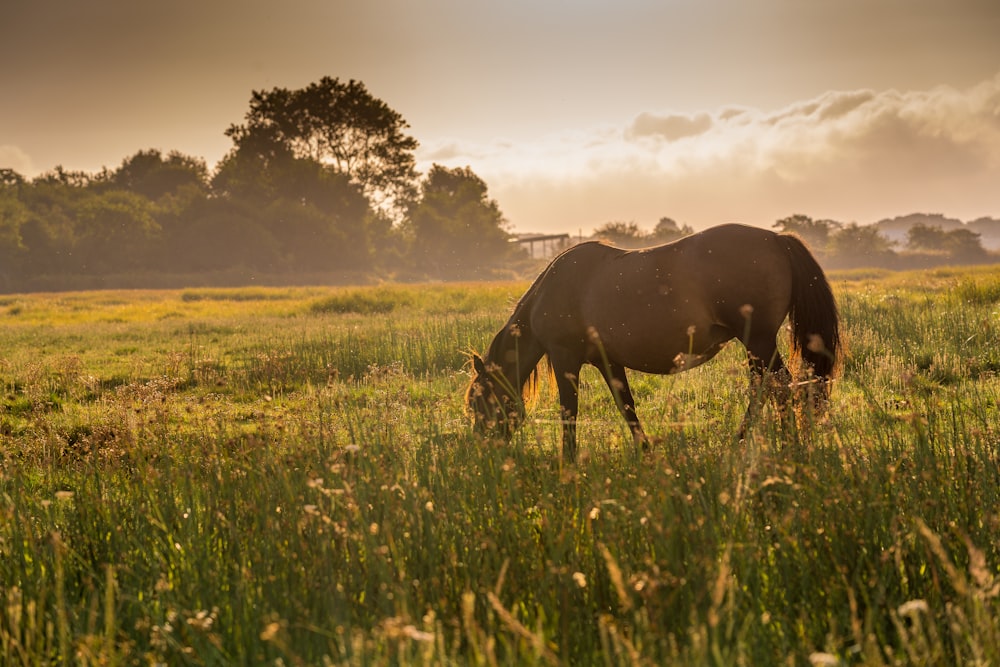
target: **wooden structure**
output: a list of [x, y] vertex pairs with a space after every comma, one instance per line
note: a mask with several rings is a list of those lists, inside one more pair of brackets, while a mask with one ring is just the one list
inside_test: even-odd
[[571, 239], [568, 233], [560, 234], [529, 234], [519, 235], [511, 240], [512, 243], [518, 243], [527, 250], [529, 256], [533, 259], [550, 259], [572, 245]]

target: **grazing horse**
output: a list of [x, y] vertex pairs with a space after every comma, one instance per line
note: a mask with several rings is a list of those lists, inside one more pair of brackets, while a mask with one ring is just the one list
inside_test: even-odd
[[[685, 371], [711, 359], [730, 340], [736, 338], [747, 348], [752, 386], [760, 386], [767, 375], [772, 392], [787, 402], [791, 377], [777, 349], [776, 336], [787, 316], [791, 323], [791, 351], [808, 365], [824, 397], [836, 363], [839, 341], [839, 317], [831, 287], [814, 257], [797, 237], [743, 225], [726, 224], [660, 246], [630, 251], [597, 242], [580, 243], [557, 256], [529, 287], [483, 356], [472, 355], [474, 375], [465, 399], [478, 431], [510, 437], [525, 417], [525, 401], [537, 388], [540, 361], [547, 355], [558, 391], [563, 421], [562, 452], [567, 460], [575, 459], [579, 372], [585, 362], [597, 367], [637, 443], [648, 443], [636, 413], [625, 368], [661, 375]], [[754, 409], [754, 396], [739, 431], [741, 440]]]

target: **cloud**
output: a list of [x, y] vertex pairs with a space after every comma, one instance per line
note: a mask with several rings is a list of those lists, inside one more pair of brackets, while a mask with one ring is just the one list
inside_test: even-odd
[[17, 146], [9, 145], [0, 145], [0, 169], [4, 168], [11, 169], [26, 177], [34, 174], [35, 170], [30, 156]]
[[712, 117], [706, 113], [701, 113], [694, 116], [689, 116], [682, 114], [672, 114], [660, 115], [644, 112], [637, 117], [626, 131], [625, 136], [632, 139], [648, 136], [652, 136], [669, 141], [674, 141], [684, 138], [703, 134], [711, 128], [713, 123]]
[[774, 110], [765, 111], [735, 107], [693, 114], [643, 112], [626, 125], [555, 135], [536, 141], [472, 145], [456, 142], [438, 154], [457, 166], [469, 166], [483, 177], [516, 229], [588, 229], [610, 219], [634, 220], [648, 227], [663, 215], [700, 226], [736, 219], [765, 224], [795, 212], [848, 221], [867, 222], [916, 210], [943, 212], [962, 217], [1000, 214], [1000, 202], [995, 183], [1000, 164], [1000, 79], [1000, 75], [964, 90], [944, 86], [925, 91], [833, 91]]

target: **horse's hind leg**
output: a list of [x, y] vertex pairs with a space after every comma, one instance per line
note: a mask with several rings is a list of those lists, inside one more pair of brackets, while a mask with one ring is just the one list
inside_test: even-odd
[[774, 398], [783, 412], [790, 399], [790, 374], [777, 348], [774, 336], [750, 339], [746, 345], [750, 372], [750, 397], [748, 406], [738, 432], [738, 439], [743, 440], [750, 425], [756, 416], [765, 400], [770, 397]]
[[641, 445], [644, 450], [648, 450], [649, 446], [648, 439], [641, 426], [635, 410], [635, 404], [627, 378], [625, 369], [622, 365], [612, 362], [608, 362], [597, 366], [632, 434], [633, 439], [636, 445]]

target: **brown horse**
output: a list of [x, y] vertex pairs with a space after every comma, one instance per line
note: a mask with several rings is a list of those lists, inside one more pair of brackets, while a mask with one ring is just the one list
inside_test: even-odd
[[[479, 431], [510, 437], [525, 416], [524, 400], [536, 387], [539, 363], [546, 355], [555, 377], [563, 419], [563, 456], [575, 459], [579, 372], [585, 362], [595, 366], [604, 378], [637, 443], [648, 442], [637, 416], [625, 368], [656, 374], [678, 373], [708, 361], [731, 339], [740, 339], [748, 353], [752, 384], [758, 386], [767, 374], [781, 399], [787, 400], [791, 377], [777, 349], [776, 336], [787, 315], [792, 326], [791, 349], [810, 369], [823, 394], [835, 367], [839, 342], [839, 318], [832, 290], [815, 258], [797, 237], [748, 226], [731, 224], [715, 227], [665, 245], [628, 252], [599, 242], [580, 243], [555, 258], [522, 296], [504, 327], [496, 334], [483, 358], [473, 354], [474, 377], [465, 398]], [[739, 433], [742, 438], [754, 408], [753, 396]]]

